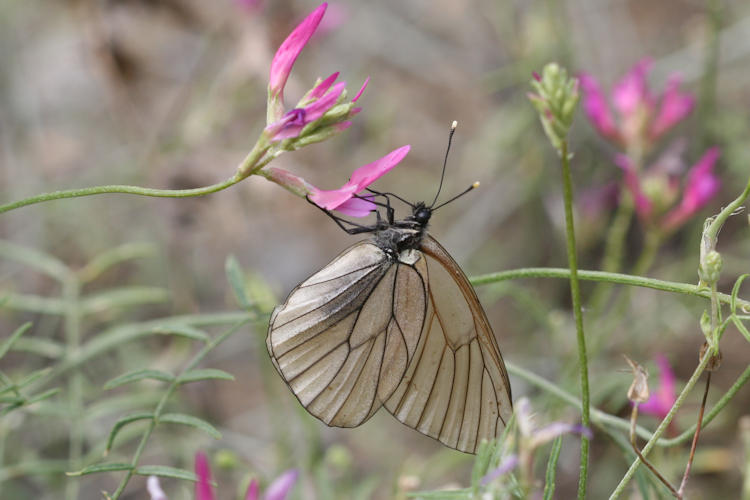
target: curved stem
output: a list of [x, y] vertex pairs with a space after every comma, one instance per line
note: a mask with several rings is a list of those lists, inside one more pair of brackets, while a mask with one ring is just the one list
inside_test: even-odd
[[[578, 270], [579, 279], [598, 282], [606, 282], [641, 287], [711, 299], [711, 293], [710, 289], [696, 285], [617, 273], [597, 271]], [[546, 278], [569, 279], [571, 270], [563, 268], [521, 268], [519, 269], [511, 270], [477, 276], [470, 279], [471, 283], [476, 286], [516, 279], [531, 278]], [[727, 304], [731, 303], [731, 295], [722, 293], [716, 293], [719, 302]], [[744, 308], [750, 308], [750, 301], [738, 299], [737, 305]]]
[[117, 193], [132, 194], [153, 197], [179, 198], [200, 196], [216, 192], [231, 186], [242, 180], [242, 176], [236, 175], [222, 182], [200, 188], [180, 190], [147, 188], [129, 185], [108, 185], [57, 191], [36, 195], [14, 202], [0, 205], [0, 213], [6, 212], [26, 206], [54, 200], [80, 197], [111, 193]]

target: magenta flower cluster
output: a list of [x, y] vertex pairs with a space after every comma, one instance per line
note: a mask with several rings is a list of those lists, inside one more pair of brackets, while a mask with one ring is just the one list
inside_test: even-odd
[[[268, 123], [263, 134], [272, 143], [293, 139], [322, 140], [330, 135], [344, 130], [351, 125], [350, 118], [359, 113], [361, 108], [352, 106], [361, 96], [369, 81], [368, 77], [350, 102], [346, 102], [346, 81], [335, 82], [339, 76], [338, 71], [317, 82], [292, 110], [285, 110], [283, 102], [285, 86], [293, 66], [299, 55], [321, 23], [327, 8], [327, 3], [323, 3], [309, 14], [282, 43], [272, 60], [268, 88]], [[269, 168], [266, 172], [268, 177], [283, 186], [299, 194], [303, 194], [319, 206], [327, 210], [334, 210], [353, 217], [364, 217], [377, 207], [369, 196], [358, 196], [371, 184], [400, 162], [409, 151], [410, 146], [406, 145], [371, 163], [358, 168], [344, 185], [334, 190], [322, 190], [296, 175], [278, 168]]]
[[[252, 480], [246, 492], [245, 500], [285, 500], [295, 485], [298, 477], [298, 471], [294, 470], [290, 470], [285, 472], [272, 482], [266, 489], [265, 492], [261, 498], [259, 483], [256, 479]], [[198, 477], [198, 481], [195, 488], [195, 500], [216, 500], [212, 484], [211, 471], [206, 455], [200, 451], [195, 457], [195, 472]]]
[[[583, 95], [583, 108], [590, 121], [599, 134], [617, 146], [623, 153], [616, 155], [615, 162], [624, 172], [624, 186], [632, 196], [638, 216], [646, 223], [657, 226], [666, 231], [677, 229], [708, 203], [718, 192], [721, 184], [719, 179], [714, 173], [714, 167], [720, 155], [718, 148], [710, 148], [694, 166], [688, 170], [682, 182], [680, 173], [663, 167], [660, 163], [664, 158], [647, 167], [643, 165], [643, 158], [656, 147], [660, 140], [691, 113], [695, 104], [695, 98], [689, 93], [681, 89], [681, 77], [672, 74], [658, 99], [651, 91], [647, 79], [653, 62], [648, 58], [639, 62], [613, 87], [609, 101], [595, 77], [585, 73], [580, 75], [580, 85]], [[682, 200], [676, 204], [681, 184], [682, 188]]]

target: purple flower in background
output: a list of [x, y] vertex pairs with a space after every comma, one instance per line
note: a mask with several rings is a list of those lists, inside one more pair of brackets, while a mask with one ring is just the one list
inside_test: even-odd
[[[295, 484], [299, 474], [297, 470], [290, 470], [285, 472], [271, 483], [266, 490], [265, 495], [260, 497], [260, 488], [257, 480], [251, 481], [245, 496], [245, 500], [279, 500], [285, 500]], [[211, 482], [211, 470], [206, 455], [202, 452], [198, 452], [195, 456], [195, 471], [198, 478], [195, 490], [195, 500], [216, 500]]]
[[666, 357], [662, 354], [658, 354], [655, 358], [657, 364], [659, 368], [659, 385], [657, 389], [651, 392], [651, 395], [648, 401], [639, 405], [639, 409], [643, 413], [652, 415], [662, 419], [666, 416], [676, 400], [676, 391], [675, 387], [676, 377]]
[[150, 475], [147, 480], [147, 491], [151, 500], [168, 500], [167, 496], [161, 488], [158, 477], [153, 475]]
[[364, 197], [360, 198], [354, 197], [399, 163], [409, 153], [410, 145], [405, 145], [393, 151], [387, 155], [371, 163], [358, 168], [352, 174], [349, 180], [341, 187], [335, 190], [321, 190], [314, 188], [309, 196], [310, 200], [322, 208], [329, 210], [334, 210], [353, 217], [365, 217], [377, 206], [371, 201], [372, 197]]
[[611, 97], [612, 106], [617, 113], [616, 120], [605, 95], [596, 79], [588, 73], [582, 73], [579, 77], [583, 94], [583, 103], [584, 111], [595, 128], [602, 136], [623, 147], [646, 149], [688, 115], [694, 107], [695, 99], [690, 93], [680, 91], [681, 78], [677, 75], [671, 76], [662, 95], [657, 100], [649, 89], [647, 78], [652, 66], [652, 60], [645, 58], [632, 67], [612, 88]]

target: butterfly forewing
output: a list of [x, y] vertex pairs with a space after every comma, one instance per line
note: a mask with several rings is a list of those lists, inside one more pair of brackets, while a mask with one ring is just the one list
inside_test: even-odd
[[480, 440], [494, 438], [503, 428], [512, 411], [510, 387], [497, 344], [484, 312], [467, 278], [446, 251], [430, 236], [424, 235], [419, 249], [404, 250], [393, 260], [374, 242], [358, 243], [343, 252], [330, 264], [298, 286], [272, 315], [267, 342], [274, 365], [307, 410], [328, 425], [351, 427], [362, 424], [383, 405], [403, 423], [458, 450], [474, 453]]

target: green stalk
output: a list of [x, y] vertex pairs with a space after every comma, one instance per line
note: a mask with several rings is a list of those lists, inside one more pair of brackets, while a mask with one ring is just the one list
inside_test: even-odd
[[[598, 271], [578, 270], [578, 279], [597, 282], [605, 282], [653, 289], [662, 291], [694, 296], [711, 299], [711, 290], [705, 287], [678, 282], [674, 282], [638, 276], [633, 276], [625, 274]], [[564, 268], [522, 268], [477, 276], [470, 279], [471, 284], [478, 286], [510, 280], [529, 278], [546, 278], [569, 279], [571, 274], [571, 270]], [[720, 303], [731, 304], [731, 295], [717, 292], [716, 296]], [[737, 306], [743, 308], [750, 308], [750, 301], [738, 299]]]
[[[157, 425], [168, 400], [180, 384], [180, 376], [177, 376], [170, 384], [154, 410], [154, 415], [143, 434], [136, 450], [130, 463], [131, 467], [126, 474], [111, 497], [113, 500], [117, 500], [122, 494], [129, 481], [132, 477], [136, 470], [141, 456], [152, 433]], [[202, 348], [185, 367], [180, 374], [181, 375], [195, 368], [205, 357], [209, 352], [228, 338], [248, 321], [244, 320], [237, 323], [213, 339]]]
[[[70, 471], [80, 469], [80, 461], [83, 450], [84, 431], [83, 426], [83, 376], [79, 369], [70, 375], [68, 383], [69, 402], [67, 419], [70, 423], [70, 437], [68, 457]], [[80, 284], [74, 274], [70, 272], [63, 283], [63, 296], [65, 303], [64, 328], [66, 343], [66, 349], [69, 355], [77, 352], [81, 344]], [[79, 495], [79, 480], [67, 480], [65, 487], [65, 497], [70, 500], [76, 500]]]
[[[572, 204], [573, 200], [572, 184], [567, 143], [567, 140], [562, 140], [561, 159], [565, 215], [568, 262], [570, 270], [570, 284], [577, 337], [581, 392], [582, 410], [581, 415], [582, 425], [588, 427], [590, 423], [590, 412], [589, 387], [586, 345], [583, 326], [582, 307], [577, 268], [577, 255]], [[588, 471], [589, 439], [585, 436], [581, 436], [581, 446], [580, 469], [578, 492], [578, 498], [582, 500], [586, 494]]]

